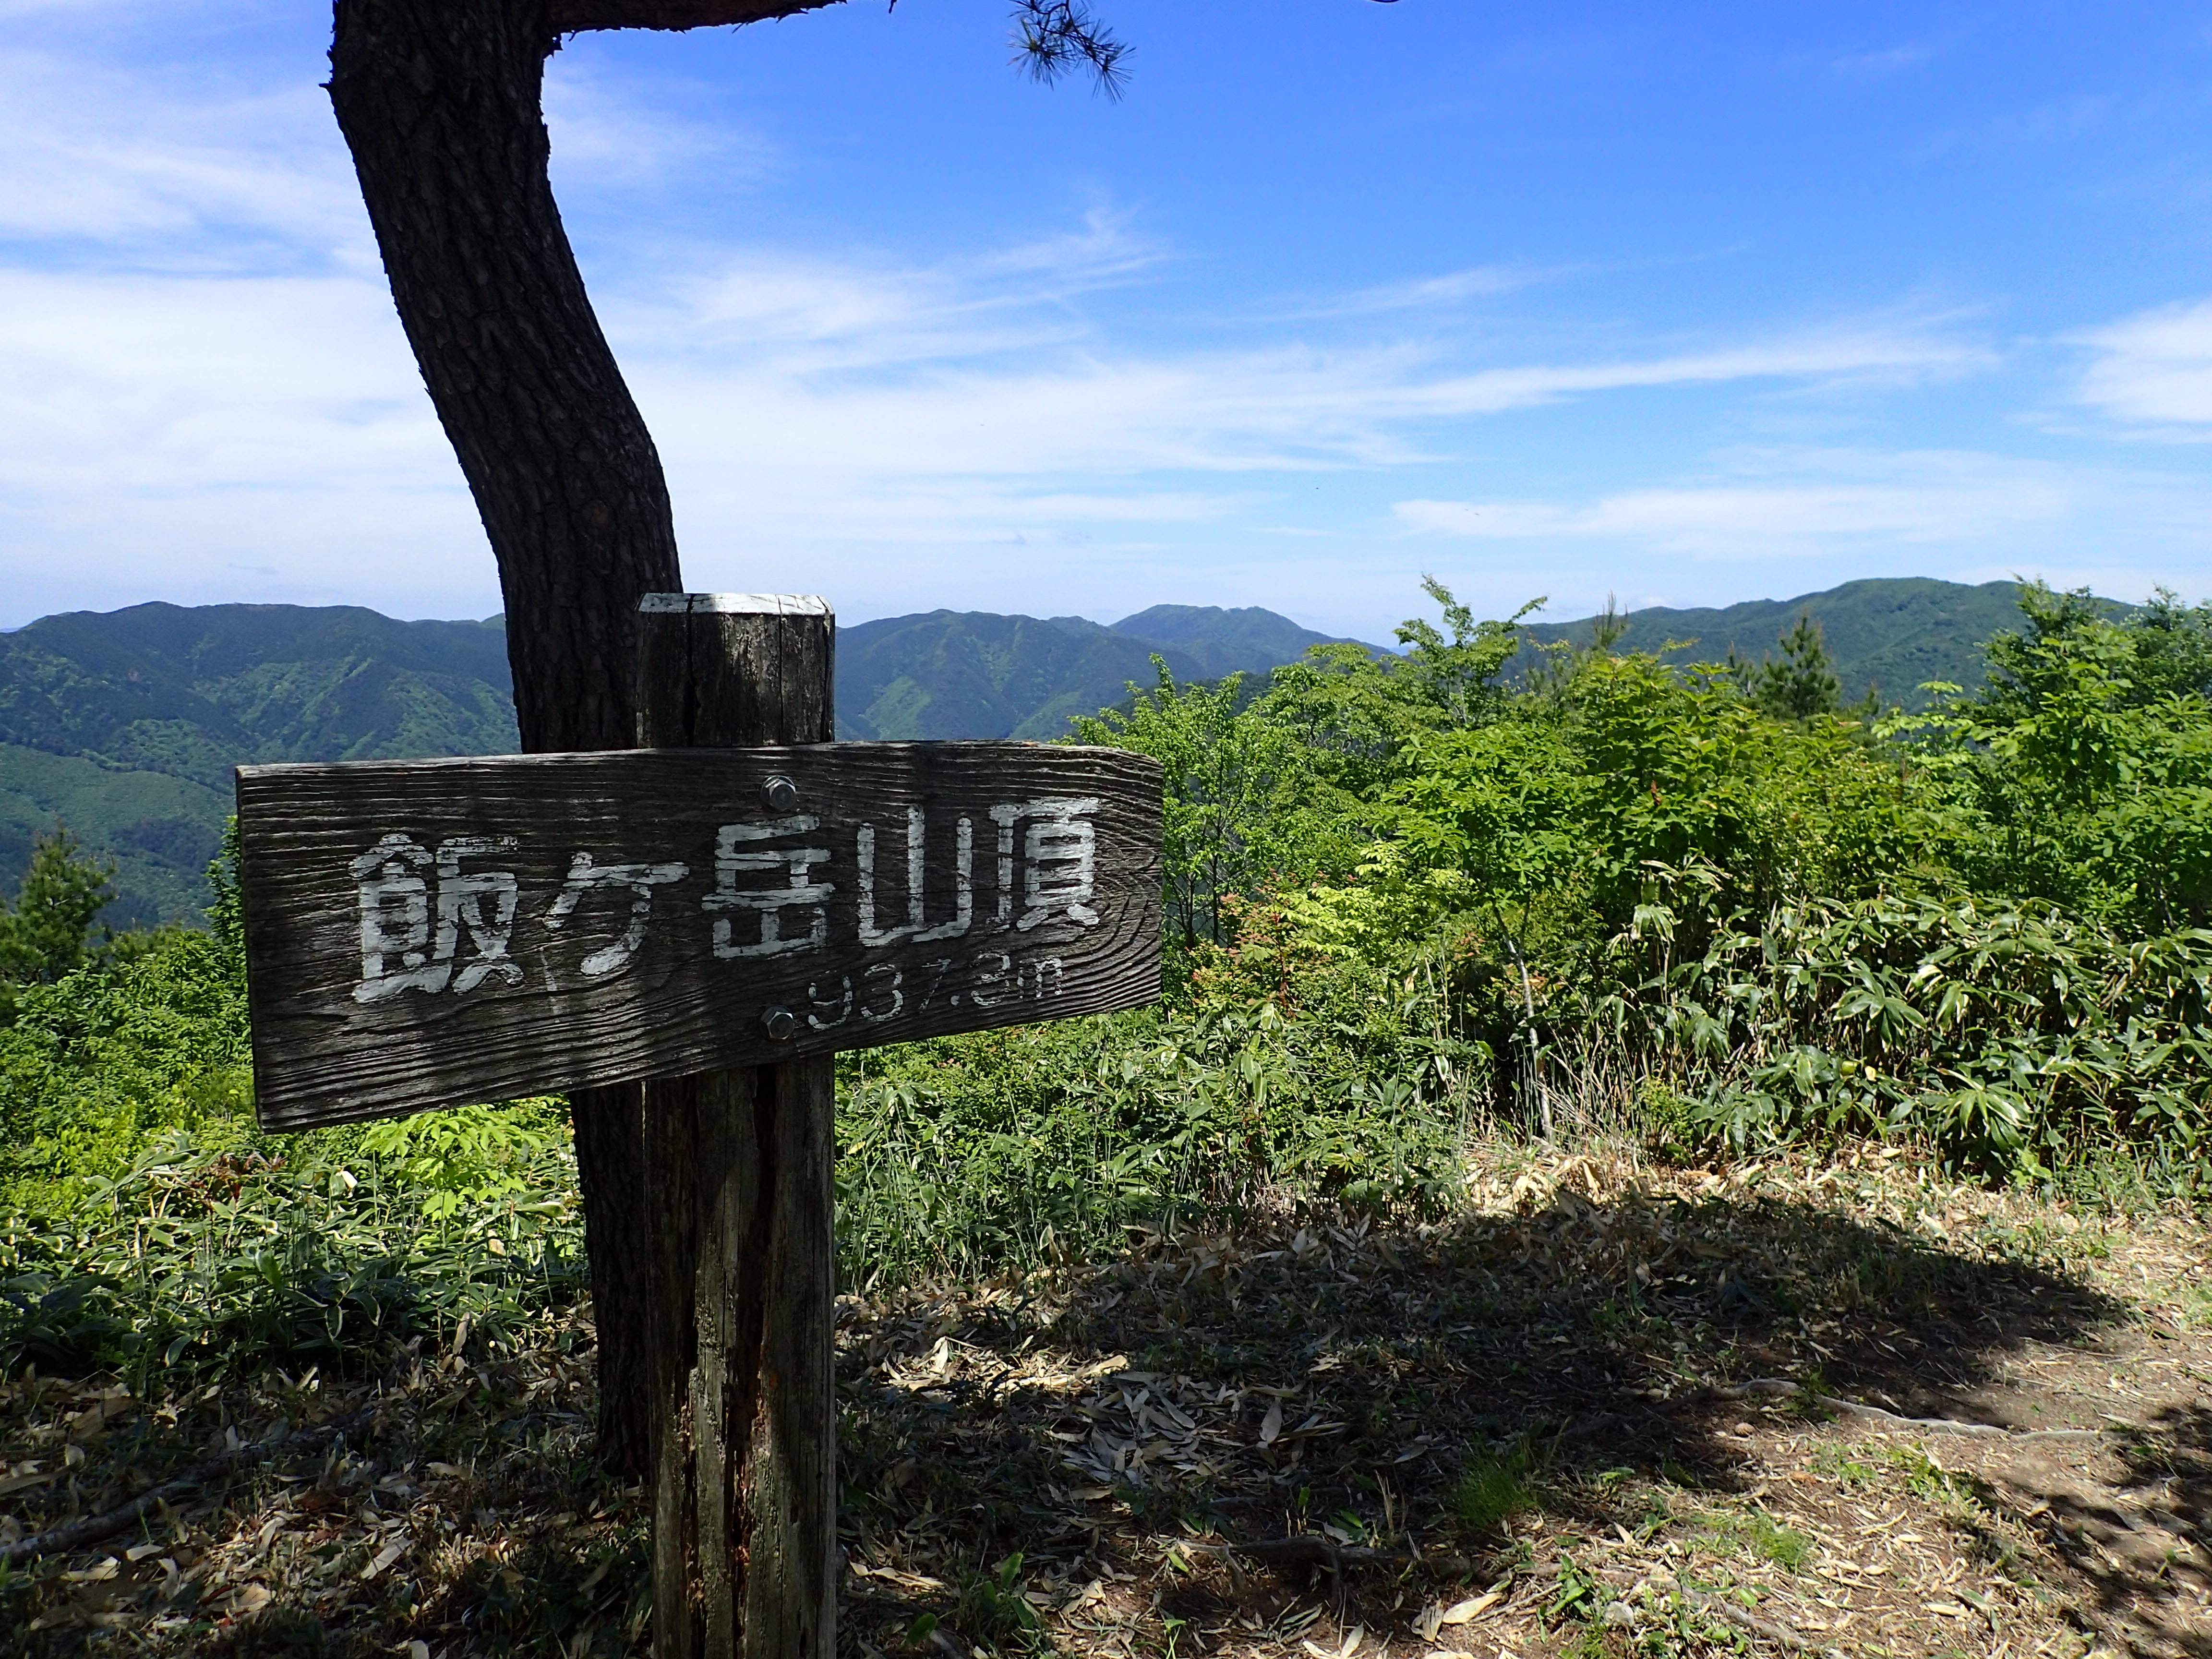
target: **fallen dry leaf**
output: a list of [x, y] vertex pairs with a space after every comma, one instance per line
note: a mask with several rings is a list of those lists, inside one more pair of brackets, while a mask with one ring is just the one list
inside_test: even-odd
[[1504, 1598], [1501, 1588], [1493, 1588], [1479, 1596], [1462, 1601], [1446, 1610], [1437, 1620], [1438, 1626], [1456, 1626], [1469, 1622], [1498, 1604]]

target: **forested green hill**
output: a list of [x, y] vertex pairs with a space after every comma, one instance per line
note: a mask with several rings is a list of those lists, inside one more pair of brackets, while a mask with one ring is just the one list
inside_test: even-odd
[[1050, 618], [945, 611], [875, 621], [839, 630], [836, 696], [841, 734], [859, 738], [899, 739], [1011, 737], [1048, 739], [1066, 735], [1069, 720], [1126, 700], [1129, 683], [1152, 683], [1152, 656], [1159, 653], [1179, 680], [1218, 678], [1239, 671], [1261, 674], [1331, 639], [1262, 609], [1159, 605], [1107, 627], [1077, 616]]
[[113, 612], [52, 615], [0, 637], [0, 870], [20, 872], [35, 833], [64, 821], [85, 843], [117, 860], [118, 896], [109, 919], [119, 927], [191, 916], [204, 900], [204, 873], [231, 807], [231, 768], [242, 762], [374, 758], [510, 750], [517, 743], [501, 622], [399, 622], [362, 608], [147, 604]]
[[[1984, 672], [1979, 647], [1997, 633], [2018, 629], [2021, 586], [2009, 580], [1972, 586], [1923, 578], [1868, 579], [1785, 600], [1756, 600], [1722, 609], [1649, 608], [1623, 614], [1618, 650], [1656, 653], [1670, 661], [1724, 660], [1732, 651], [1753, 662], [1773, 650], [1778, 637], [1806, 614], [1820, 628], [1846, 702], [1856, 702], [1871, 690], [1883, 703], [1918, 708], [1926, 702], [1917, 688], [1930, 681], [1978, 686]], [[1595, 617], [1565, 623], [1531, 622], [1523, 625], [1537, 641], [1589, 642]]]
[[[23, 869], [33, 835], [60, 821], [118, 865], [116, 926], [192, 917], [231, 798], [230, 769], [240, 763], [502, 752], [517, 745], [501, 621], [400, 622], [358, 607], [147, 605], [107, 613], [57, 614], [0, 638], [0, 881]], [[1266, 609], [1158, 605], [1115, 623], [945, 611], [872, 621], [839, 631], [837, 691], [840, 732], [854, 738], [1060, 738], [1075, 718], [1125, 702], [1128, 683], [1152, 684], [1156, 652], [1181, 682], [1269, 671], [1328, 639]], [[1766, 655], [1802, 612], [1820, 623], [1847, 701], [1872, 689], [1911, 708], [1924, 680], [1979, 683], [1981, 641], [2018, 623], [2016, 586], [1899, 579], [1853, 582], [1825, 592], [1714, 610], [1649, 609], [1624, 616], [1616, 650], [1656, 650], [1671, 640], [1692, 641], [1665, 654], [1676, 660]], [[1588, 641], [1595, 619], [1528, 625], [1534, 640]]]
[[[106, 918], [118, 927], [195, 916], [231, 797], [231, 769], [245, 762], [387, 758], [510, 751], [518, 745], [502, 622], [401, 622], [357, 607], [144, 605], [112, 612], [48, 616], [0, 641], [0, 878], [11, 888], [37, 833], [64, 822], [88, 847], [116, 860], [118, 898]], [[1326, 639], [1267, 611], [1161, 605], [1112, 629], [1077, 617], [1051, 619], [946, 611], [877, 621], [840, 631], [838, 694], [844, 736], [878, 738], [1062, 736], [1070, 719], [1124, 699], [1127, 681], [1152, 682], [1151, 654], [1161, 651], [1179, 678], [1216, 678], [1239, 669], [1266, 671]]]

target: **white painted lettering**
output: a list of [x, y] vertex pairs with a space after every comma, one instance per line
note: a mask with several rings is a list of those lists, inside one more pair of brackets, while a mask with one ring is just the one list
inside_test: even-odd
[[876, 948], [907, 939], [929, 941], [957, 937], [968, 932], [973, 920], [973, 822], [963, 816], [956, 823], [955, 914], [952, 919], [931, 928], [925, 924], [927, 820], [923, 808], [907, 808], [906, 843], [907, 921], [901, 925], [879, 926], [877, 882], [877, 831], [872, 823], [860, 826], [856, 833], [856, 862], [859, 885], [858, 922], [860, 941], [865, 947]]
[[[723, 825], [717, 836], [716, 888], [701, 901], [708, 912], [750, 912], [759, 916], [757, 939], [739, 939], [729, 915], [718, 915], [713, 926], [713, 951], [718, 958], [761, 957], [822, 948], [828, 938], [827, 898], [836, 890], [833, 884], [811, 880], [812, 866], [830, 862], [831, 854], [827, 847], [803, 846], [769, 849], [760, 843], [806, 835], [820, 829], [818, 817], [798, 816], [763, 823]], [[812, 921], [806, 933], [788, 938], [781, 932], [785, 910], [812, 909]], [[739, 887], [739, 877], [763, 872], [781, 872], [787, 878], [784, 886]]]
[[[840, 997], [826, 1000], [822, 998], [817, 981], [810, 981], [807, 988], [807, 995], [811, 1006], [807, 1017], [809, 1025], [817, 1030], [830, 1030], [843, 1024], [852, 1012], [854, 1003], [854, 988], [849, 975], [839, 975]], [[824, 1019], [822, 1012], [832, 1008], [836, 1010], [835, 1017]]]
[[627, 889], [632, 896], [628, 927], [621, 939], [587, 955], [580, 966], [586, 977], [603, 977], [618, 972], [628, 964], [646, 939], [650, 917], [653, 887], [684, 879], [690, 868], [681, 863], [596, 865], [589, 851], [574, 853], [568, 877], [544, 918], [547, 928], [560, 931], [585, 894], [597, 890]]
[[[1097, 798], [1051, 798], [992, 806], [990, 815], [998, 827], [998, 917], [1025, 932], [1061, 915], [1084, 927], [1096, 927], [1101, 919], [1094, 904], [1097, 861], [1096, 827], [1091, 820], [1101, 805]], [[1027, 821], [1028, 828], [1022, 838], [1022, 906], [1019, 916], [1014, 916], [1016, 824]]]
[[[1000, 965], [997, 970], [991, 972], [979, 972], [975, 987], [968, 993], [969, 1000], [977, 1006], [988, 1008], [998, 1006], [1003, 1000], [1014, 975], [1014, 963], [1010, 952], [984, 952], [978, 961], [995, 959]], [[987, 995], [985, 987], [993, 988]]]
[[891, 1000], [889, 1007], [879, 1010], [863, 1003], [859, 1012], [869, 1021], [879, 1022], [894, 1018], [904, 1009], [905, 999], [902, 988], [903, 972], [896, 964], [885, 963], [872, 965], [864, 971], [863, 979], [876, 980], [888, 976], [889, 984], [880, 988], [889, 991]]
[[[356, 1001], [378, 1001], [412, 988], [432, 994], [448, 988], [464, 994], [494, 976], [508, 986], [521, 984], [525, 970], [507, 956], [519, 898], [519, 884], [511, 871], [463, 870], [462, 860], [514, 851], [518, 844], [512, 837], [461, 837], [441, 842], [434, 855], [404, 835], [392, 834], [349, 864], [357, 889], [362, 976], [352, 991]], [[466, 962], [457, 962], [465, 933], [476, 954]], [[435, 876], [434, 902], [422, 872], [427, 868]]]

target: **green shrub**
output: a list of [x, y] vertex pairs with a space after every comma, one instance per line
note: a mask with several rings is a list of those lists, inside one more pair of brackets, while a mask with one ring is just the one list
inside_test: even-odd
[[359, 1147], [402, 1183], [422, 1193], [424, 1214], [443, 1220], [469, 1206], [480, 1206], [529, 1191], [527, 1176], [561, 1143], [568, 1130], [566, 1103], [556, 1097], [540, 1097], [500, 1105], [454, 1108], [376, 1121], [359, 1132]]
[[20, 987], [13, 1024], [0, 1031], [0, 1200], [50, 1213], [66, 1212], [89, 1179], [119, 1176], [159, 1136], [187, 1129], [204, 1144], [235, 1147], [251, 1134], [251, 1078], [243, 988], [230, 950], [211, 935], [178, 930], [161, 934], [125, 962], [83, 966], [53, 984]]
[[1449, 1061], [1460, 1046], [1419, 1029], [1442, 1000], [1354, 968], [1329, 975], [1325, 963], [1304, 988], [1316, 1002], [1290, 1011], [1244, 982], [1250, 964], [1206, 948], [1192, 989], [1168, 1008], [990, 1031], [840, 1057], [838, 1224], [846, 1274], [855, 1284], [893, 1282], [933, 1271], [986, 1272], [1115, 1248], [1130, 1226], [1216, 1225], [1265, 1202], [1432, 1214], [1456, 1191], [1467, 1084]]

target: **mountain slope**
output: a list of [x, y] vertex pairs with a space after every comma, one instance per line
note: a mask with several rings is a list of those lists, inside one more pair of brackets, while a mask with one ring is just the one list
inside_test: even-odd
[[[118, 864], [118, 899], [107, 918], [118, 927], [192, 917], [204, 900], [203, 874], [232, 805], [232, 768], [246, 762], [382, 758], [512, 751], [518, 744], [501, 622], [399, 622], [360, 608], [235, 605], [190, 608], [152, 603], [113, 612], [58, 614], [0, 637], [0, 891], [13, 889], [35, 835], [60, 822]], [[1211, 678], [1241, 668], [1264, 671], [1321, 638], [1266, 611], [1160, 606], [1139, 617], [1148, 635], [1073, 617], [1045, 619], [945, 611], [840, 630], [837, 695], [841, 733], [858, 738], [1060, 737], [1070, 717], [1122, 701], [1127, 682], [1151, 683], [1156, 650], [1182, 679]]]
[[[202, 875], [232, 805], [231, 768], [243, 762], [394, 757], [510, 751], [518, 745], [501, 623], [398, 621], [353, 607], [140, 605], [116, 612], [52, 616], [0, 638], [0, 890], [13, 890], [35, 834], [59, 821], [118, 863], [117, 925], [191, 918], [204, 899]], [[1216, 678], [1240, 669], [1261, 674], [1326, 639], [1264, 609], [1158, 605], [1113, 623], [947, 611], [875, 621], [840, 630], [836, 692], [841, 735], [872, 738], [1064, 736], [1068, 718], [1123, 702], [1127, 683], [1151, 684], [1156, 653], [1181, 679]], [[1624, 617], [1623, 647], [1656, 650], [1675, 640], [1678, 661], [1766, 655], [1802, 611], [1822, 624], [1847, 697], [1876, 686], [1886, 701], [1912, 702], [1923, 680], [1978, 681], [1982, 640], [2019, 623], [2015, 586], [1908, 579], [1856, 581], [1825, 592], [1714, 610], [1645, 610]], [[1588, 640], [1594, 619], [1531, 626], [1538, 641]]]
[[236, 605], [189, 608], [153, 603], [114, 612], [53, 615], [0, 638], [0, 880], [13, 888], [34, 836], [59, 822], [118, 861], [118, 900], [108, 918], [118, 927], [191, 916], [204, 900], [202, 875], [231, 807], [232, 768], [243, 762], [374, 758], [508, 751], [517, 745], [502, 626], [497, 622], [400, 622], [356, 607]]
[[[1980, 645], [1994, 635], [2020, 628], [2019, 584], [2002, 580], [1973, 586], [1925, 578], [1868, 579], [1786, 600], [1754, 601], [1721, 609], [1650, 608], [1625, 614], [1618, 650], [1656, 651], [1680, 641], [1663, 654], [1675, 661], [1719, 661], [1734, 651], [1753, 662], [1774, 653], [1778, 639], [1804, 613], [1820, 624], [1847, 701], [1855, 701], [1873, 689], [1884, 702], [1917, 708], [1925, 703], [1917, 686], [1932, 680], [1977, 686], [1984, 677]], [[1523, 624], [1528, 634], [1545, 642], [1589, 641], [1595, 617], [1565, 623]], [[1525, 650], [1519, 664], [1534, 660]]]
[[1236, 672], [1259, 672], [1298, 659], [1312, 646], [1333, 642], [1333, 636], [1304, 629], [1275, 613], [1255, 606], [1233, 609], [1160, 605], [1113, 623], [1112, 630], [1183, 652], [1198, 662], [1207, 678], [1218, 678]]
[[[1065, 734], [1067, 713], [1091, 713], [1124, 696], [1126, 681], [1151, 681], [1150, 646], [1079, 617], [1045, 618], [942, 611], [872, 622], [838, 630], [836, 687], [839, 733], [855, 738], [1048, 738]], [[1179, 678], [1202, 676], [1198, 661], [1180, 651], [1166, 653]]]
[[1050, 618], [943, 611], [873, 621], [839, 630], [836, 696], [841, 734], [861, 739], [1009, 737], [1048, 739], [1066, 734], [1068, 719], [1123, 702], [1129, 683], [1152, 684], [1156, 653], [1180, 680], [1218, 678], [1237, 671], [1261, 673], [1328, 639], [1266, 610], [1160, 605], [1107, 627], [1074, 616]]

